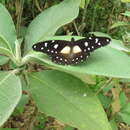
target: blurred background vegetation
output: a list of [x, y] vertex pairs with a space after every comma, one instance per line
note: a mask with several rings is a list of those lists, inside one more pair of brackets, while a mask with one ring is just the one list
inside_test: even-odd
[[[69, 24], [65, 27], [62, 27], [62, 28], [58, 30], [57, 34], [60, 35], [66, 34], [70, 32], [73, 32], [73, 34], [77, 34], [77, 30], [78, 31], [80, 35], [86, 36], [88, 32], [92, 32], [95, 31], [107, 33], [111, 34], [114, 37], [119, 39], [123, 38], [121, 37], [126, 34], [126, 31], [130, 31], [125, 27], [117, 28], [113, 30], [110, 29], [110, 28], [112, 24], [122, 20], [127, 21], [126, 17], [124, 17], [121, 13], [125, 12], [125, 10], [129, 9], [129, 3], [124, 3], [119, 0], [86, 0], [86, 3], [82, 2], [84, 4], [81, 4], [80, 13], [78, 17], [74, 22]], [[18, 33], [21, 33], [18, 35], [25, 33], [26, 29], [26, 28], [31, 21], [41, 12], [45, 10], [47, 8], [59, 3], [60, 2], [64, 0], [11, 0], [0, 0], [1, 3], [4, 4], [11, 14], [15, 23], [17, 30]], [[22, 27], [22, 32], [19, 32], [20, 29], [18, 28]], [[84, 1], [85, 1], [85, 0], [81, 0]]]

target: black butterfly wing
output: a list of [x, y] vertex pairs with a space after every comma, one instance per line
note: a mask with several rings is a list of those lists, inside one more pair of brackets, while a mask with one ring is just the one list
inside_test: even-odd
[[85, 53], [81, 52], [81, 53], [72, 54], [74, 55], [71, 57], [68, 55], [61, 54], [53, 55], [52, 57], [52, 61], [58, 64], [66, 65], [77, 64], [81, 63], [82, 62], [87, 61], [85, 60], [89, 57], [90, 53]]
[[76, 43], [79, 47], [80, 45], [80, 47], [84, 53], [87, 52], [91, 52], [98, 48], [100, 48], [100, 47], [108, 45], [110, 43], [111, 39], [107, 37], [100, 37], [93, 35], [92, 35], [88, 37], [80, 40], [77, 40]]
[[54, 55], [58, 55], [63, 48], [69, 44], [69, 41], [61, 40], [50, 40], [48, 41], [40, 42], [33, 45], [32, 49], [33, 47], [33, 51], [34, 49], [36, 51], [45, 53], [51, 56]]

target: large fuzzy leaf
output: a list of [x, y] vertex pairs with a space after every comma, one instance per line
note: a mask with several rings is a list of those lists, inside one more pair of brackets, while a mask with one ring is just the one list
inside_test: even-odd
[[[3, 44], [6, 44], [6, 48], [10, 49], [10, 50], [14, 49], [15, 42], [16, 38], [16, 33], [14, 24], [10, 15], [6, 8], [1, 4], [0, 5], [0, 47], [2, 43]], [[3, 39], [4, 42], [1, 43], [1, 39]]]
[[0, 72], [0, 126], [8, 119], [11, 114], [18, 103], [20, 99], [22, 91], [21, 93], [21, 86], [20, 79], [16, 76], [15, 76], [13, 72]]
[[56, 118], [65, 123], [74, 127], [80, 128], [78, 129], [81, 130], [111, 130], [110, 124], [109, 124], [104, 111], [97, 97], [91, 93], [85, 84], [80, 80], [72, 76], [62, 72], [56, 71], [43, 71], [45, 72], [33, 73], [29, 74], [29, 80], [30, 82], [29, 87], [33, 98], [41, 111], [46, 113], [47, 115], [56, 117]]
[[57, 5], [53, 6], [52, 7], [47, 9], [44, 11], [33, 20], [29, 26], [25, 39], [26, 47], [25, 46], [26, 51], [30, 49], [32, 45], [40, 40], [44, 39], [45, 37], [54, 35], [57, 29], [62, 26], [70, 22], [78, 16], [80, 1], [81, 0], [64, 0], [64, 1]]

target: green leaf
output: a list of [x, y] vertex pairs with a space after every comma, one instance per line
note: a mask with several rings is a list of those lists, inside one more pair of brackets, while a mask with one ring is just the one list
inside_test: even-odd
[[22, 95], [21, 99], [18, 104], [16, 108], [15, 109], [15, 114], [18, 115], [23, 113], [25, 108], [25, 106], [27, 103], [29, 99], [28, 95]]
[[112, 99], [108, 97], [103, 95], [104, 94], [99, 94], [98, 97], [100, 100], [104, 108], [107, 109], [109, 106], [110, 108], [110, 105], [112, 101]]
[[129, 3], [130, 1], [130, 0], [121, 0], [121, 2], [125, 3]]
[[125, 11], [125, 13], [121, 13], [125, 16], [126, 16], [130, 17], [130, 11]]
[[88, 5], [90, 1], [91, 0], [81, 0], [80, 6], [81, 8], [85, 8], [86, 4], [88, 7]]
[[74, 127], [76, 127], [82, 130], [111, 130], [111, 129], [104, 111], [97, 97], [93, 95], [89, 89], [88, 90], [85, 83], [84, 83], [80, 80], [72, 76], [62, 72], [56, 71], [43, 71], [45, 72], [33, 73], [29, 74], [29, 81], [30, 79], [29, 87], [33, 97], [40, 110], [40, 111], [44, 112], [48, 115], [56, 117], [56, 118], [65, 123]]
[[122, 26], [128, 26], [129, 25], [130, 27], [130, 23], [125, 22], [121, 21], [119, 21], [115, 23], [109, 28], [111, 29], [116, 28]]
[[44, 11], [33, 20], [29, 26], [25, 39], [26, 46], [25, 48], [27, 52], [30, 48], [31, 50], [32, 45], [40, 40], [43, 40], [45, 37], [54, 35], [57, 29], [62, 26], [70, 22], [78, 16], [80, 1], [81, 0], [64, 0], [64, 1], [57, 5], [53, 6], [52, 7], [47, 9]]
[[0, 126], [8, 119], [11, 114], [18, 103], [20, 99], [21, 95], [21, 86], [20, 79], [16, 76], [15, 76], [13, 72], [0, 72]]
[[14, 24], [10, 15], [6, 8], [1, 4], [0, 5], [0, 37], [4, 37], [2, 38], [6, 39], [7, 43], [5, 43], [9, 46], [7, 47], [11, 49], [9, 50], [14, 49], [15, 42], [16, 38], [16, 33]]
[[[128, 55], [121, 51], [115, 49], [108, 46], [107, 46], [96, 50], [96, 51], [93, 52], [86, 62], [83, 63], [78, 65], [67, 65], [69, 66], [59, 65], [52, 62], [51, 61], [48, 56], [44, 54], [39, 52], [40, 53], [32, 51], [25, 56], [22, 60], [22, 61], [24, 65], [27, 61], [28, 62], [35, 60], [39, 63], [51, 68], [54, 69], [62, 71], [73, 74], [84, 74], [99, 75], [111, 77], [122, 78], [130, 78], [130, 58]], [[68, 37], [64, 37], [65, 40], [71, 38], [71, 37], [66, 36]], [[77, 39], [80, 37], [75, 37], [73, 38]], [[113, 43], [112, 43], [110, 44], [115, 44]], [[60, 37], [59, 38], [60, 40]], [[63, 40], [63, 37], [62, 38]]]
[[9, 60], [9, 58], [4, 56], [0, 56], [0, 65], [6, 64]]
[[130, 114], [130, 102], [126, 104], [125, 107], [124, 106], [121, 110], [121, 112]]
[[122, 108], [126, 105], [128, 101], [127, 97], [124, 92], [121, 92], [120, 96], [120, 100], [121, 108]]
[[112, 39], [112, 44], [108, 45], [111, 47], [121, 51], [130, 52], [130, 49], [129, 49], [124, 46], [122, 41], [120, 40]]
[[116, 124], [115, 120], [111, 120], [110, 122], [112, 129], [113, 130], [118, 130], [117, 124]]
[[0, 48], [0, 54], [5, 55], [9, 57], [10, 57], [10, 58], [14, 63], [15, 61], [15, 57], [12, 52], [5, 48], [1, 47]]
[[123, 113], [119, 112], [118, 115], [120, 117], [119, 121], [120, 119], [120, 122], [124, 122], [129, 125], [130, 125], [130, 113]]
[[80, 7], [83, 8], [85, 7], [85, 1], [87, 0], [81, 0]]
[[121, 110], [117, 115], [117, 119], [121, 121], [119, 122], [124, 122], [128, 124], [129, 126], [130, 124], [130, 103], [127, 103]]

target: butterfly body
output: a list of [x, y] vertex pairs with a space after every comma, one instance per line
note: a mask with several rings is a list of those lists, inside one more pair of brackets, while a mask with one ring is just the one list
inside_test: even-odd
[[51, 57], [53, 62], [57, 63], [58, 64], [68, 65], [73, 64], [78, 64], [84, 61], [89, 57], [90, 53], [96, 49], [106, 45], [110, 43], [111, 39], [106, 37], [98, 37], [94, 35], [84, 38], [80, 40], [75, 41], [73, 37], [71, 40], [72, 41], [60, 40], [52, 40], [48, 41], [40, 42], [32, 46], [33, 50], [45, 53]]

